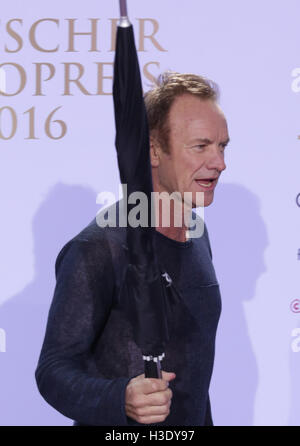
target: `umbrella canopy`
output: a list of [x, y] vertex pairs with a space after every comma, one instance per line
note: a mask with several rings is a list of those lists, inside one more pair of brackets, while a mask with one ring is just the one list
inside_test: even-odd
[[[178, 293], [175, 289], [171, 279], [166, 271], [160, 269], [158, 263], [154, 245], [155, 228], [151, 226], [151, 215], [154, 211], [154, 206], [151, 206], [151, 194], [153, 190], [150, 159], [149, 133], [137, 53], [135, 45], [133, 28], [127, 17], [126, 2], [120, 0], [121, 18], [117, 30], [116, 49], [114, 67], [113, 96], [116, 128], [116, 137], [115, 142], [121, 183], [126, 184], [128, 196], [135, 191], [143, 192], [147, 197], [147, 214], [148, 224], [144, 227], [133, 227], [127, 222], [126, 236], [127, 242], [128, 265], [124, 276], [121, 295], [121, 304], [132, 326], [135, 341], [140, 348], [145, 362], [145, 376], [161, 378], [161, 367], [160, 362], [164, 356], [165, 349], [169, 336], [167, 317], [169, 302], [178, 299]], [[127, 203], [127, 216], [135, 205]]]

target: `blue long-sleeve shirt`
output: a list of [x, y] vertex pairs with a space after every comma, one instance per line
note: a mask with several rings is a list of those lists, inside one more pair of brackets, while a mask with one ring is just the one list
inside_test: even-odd
[[[120, 290], [126, 259], [124, 247], [126, 243], [126, 228], [118, 227], [99, 228], [96, 219], [64, 245], [57, 257], [55, 266], [56, 286], [48, 317], [46, 332], [35, 375], [39, 391], [46, 401], [57, 410], [74, 421], [74, 425], [137, 426], [141, 424], [128, 417], [125, 412], [125, 391], [130, 379], [144, 372], [144, 365], [140, 350], [134, 341], [131, 327], [120, 309]], [[155, 243], [158, 259], [163, 265], [181, 293], [183, 299], [177, 304], [170, 323], [172, 331], [162, 364], [163, 370], [177, 373], [175, 378], [170, 384], [173, 394], [170, 412], [165, 421], [154, 425], [183, 426], [213, 425], [209, 395], [209, 387], [213, 368], [216, 332], [221, 309], [221, 297], [214, 269], [206, 225], [201, 238], [192, 238], [185, 242], [174, 241], [155, 230]]]

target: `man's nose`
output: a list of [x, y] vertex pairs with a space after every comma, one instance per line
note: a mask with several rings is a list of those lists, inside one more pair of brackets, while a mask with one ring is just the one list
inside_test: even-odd
[[221, 172], [226, 169], [226, 165], [224, 159], [224, 152], [219, 148], [217, 148], [212, 150], [207, 161], [207, 167], [211, 169], [215, 169]]

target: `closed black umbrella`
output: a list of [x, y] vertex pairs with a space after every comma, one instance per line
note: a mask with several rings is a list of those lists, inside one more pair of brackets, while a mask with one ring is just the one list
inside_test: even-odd
[[[120, 0], [121, 17], [117, 30], [116, 48], [114, 70], [113, 94], [116, 128], [116, 147], [121, 183], [127, 185], [128, 196], [132, 193], [137, 191], [145, 193], [148, 199], [147, 210], [147, 226], [132, 227], [128, 221], [126, 231], [128, 262], [122, 286], [121, 299], [121, 304], [132, 326], [135, 341], [140, 348], [145, 362], [145, 377], [161, 378], [161, 361], [165, 354], [165, 347], [169, 338], [169, 331], [167, 319], [168, 309], [179, 297], [177, 292], [168, 273], [159, 266], [154, 246], [155, 227], [151, 227], [151, 214], [154, 208], [151, 204], [152, 180], [150, 163], [149, 142], [149, 134], [140, 73], [134, 38], [133, 28], [128, 19], [126, 0]], [[134, 205], [127, 204], [127, 217]]]

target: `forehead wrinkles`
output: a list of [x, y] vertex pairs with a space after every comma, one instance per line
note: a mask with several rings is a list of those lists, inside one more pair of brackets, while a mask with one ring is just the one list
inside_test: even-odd
[[217, 110], [207, 106], [206, 109], [188, 106], [185, 104], [179, 104], [181, 105], [171, 110], [169, 117], [170, 136], [176, 137], [177, 140], [193, 137], [200, 137], [214, 139], [213, 136], [227, 138], [227, 124], [224, 115]]

